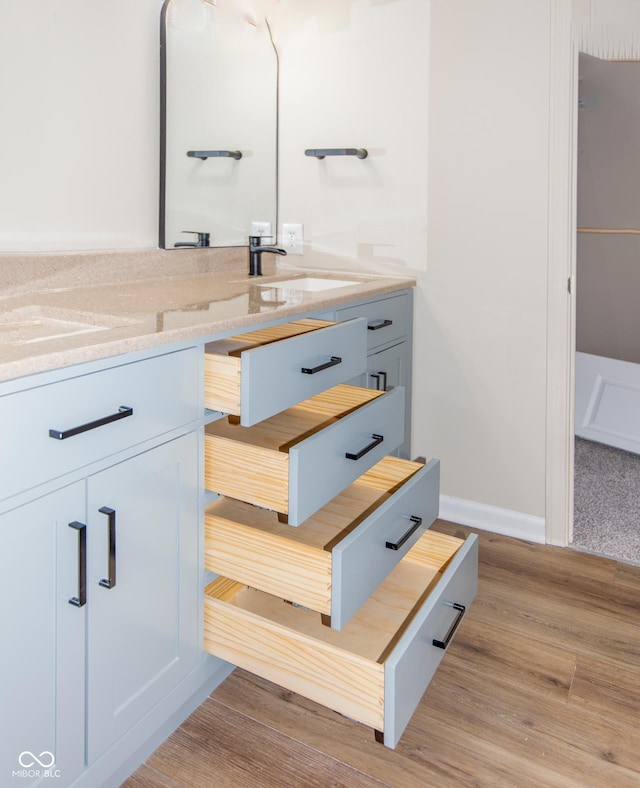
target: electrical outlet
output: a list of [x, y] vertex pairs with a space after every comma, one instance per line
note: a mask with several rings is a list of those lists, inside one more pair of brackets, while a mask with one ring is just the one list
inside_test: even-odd
[[302, 255], [303, 251], [303, 224], [282, 223], [281, 244], [287, 254]]
[[272, 237], [272, 231], [270, 222], [257, 222], [253, 221], [255, 222], [251, 222], [251, 229], [250, 233], [252, 236], [265, 237]]

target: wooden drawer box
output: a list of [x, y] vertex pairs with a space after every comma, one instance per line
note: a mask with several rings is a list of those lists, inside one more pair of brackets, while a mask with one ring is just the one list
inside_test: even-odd
[[205, 512], [205, 567], [209, 570], [321, 613], [325, 624], [341, 629], [438, 516], [439, 502], [439, 461], [433, 459], [426, 465], [393, 457], [385, 457], [296, 529], [280, 523], [276, 513], [225, 497], [220, 498], [208, 506]]
[[363, 317], [367, 323], [366, 337], [368, 350], [405, 337], [411, 330], [412, 302], [410, 293], [404, 293], [361, 305], [338, 310], [337, 315], [339, 320], [346, 320], [357, 317]]
[[220, 576], [205, 589], [205, 650], [217, 656], [374, 728], [386, 746], [395, 747], [430, 681], [463, 614], [475, 596], [477, 587], [477, 538], [472, 536], [465, 540], [427, 531], [341, 632], [323, 626], [317, 614], [289, 604], [278, 598]]
[[205, 346], [205, 407], [239, 417], [242, 426], [251, 426], [313, 395], [362, 373], [366, 365], [366, 321], [359, 319], [338, 323], [312, 319], [303, 319], [262, 329], [210, 343]]
[[338, 385], [252, 427], [243, 427], [221, 418], [205, 427], [205, 483], [208, 490], [282, 513], [290, 525], [298, 526], [404, 440], [404, 389], [398, 388], [386, 393], [345, 385]]

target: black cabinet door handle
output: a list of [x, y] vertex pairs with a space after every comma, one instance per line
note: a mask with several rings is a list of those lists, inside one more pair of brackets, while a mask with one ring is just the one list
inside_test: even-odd
[[465, 613], [466, 609], [465, 606], [459, 603], [453, 603], [452, 607], [459, 612], [443, 640], [432, 639], [433, 646], [444, 649], [448, 646]]
[[86, 603], [86, 524], [75, 521], [67, 524], [78, 532], [78, 595], [70, 598], [69, 603], [77, 607], [83, 607]]
[[109, 538], [108, 541], [108, 577], [100, 580], [98, 585], [111, 590], [116, 584], [116, 514], [115, 510], [108, 507], [101, 507], [99, 510], [100, 513], [107, 515], [108, 519]]
[[66, 430], [49, 429], [49, 437], [60, 440], [63, 440], [84, 432], [92, 430], [99, 427], [133, 415], [133, 409], [128, 406], [120, 406], [118, 412], [94, 421]]
[[382, 435], [374, 434], [372, 435], [373, 441], [358, 452], [354, 453], [349, 452], [345, 453], [345, 457], [350, 460], [358, 460], [377, 446], [381, 443], [384, 439]]
[[[376, 390], [381, 391], [387, 391], [387, 373], [383, 371], [378, 371], [369, 373], [371, 378], [375, 379], [376, 383]], [[382, 380], [382, 386], [380, 384]]]
[[330, 361], [315, 367], [311, 368], [305, 367], [301, 368], [301, 373], [308, 374], [315, 374], [323, 370], [337, 365], [342, 363], [342, 358], [335, 356], [331, 356]]
[[394, 550], [400, 549], [405, 543], [420, 526], [424, 520], [420, 517], [416, 516], [411, 516], [410, 519], [412, 525], [402, 536], [397, 542], [386, 542], [386, 548]]
[[373, 321], [367, 325], [367, 330], [376, 330], [393, 325], [393, 321], [389, 319], [382, 319]]

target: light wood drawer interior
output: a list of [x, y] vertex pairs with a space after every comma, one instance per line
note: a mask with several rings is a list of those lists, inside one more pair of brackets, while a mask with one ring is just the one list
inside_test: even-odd
[[245, 333], [209, 343], [205, 347], [205, 407], [237, 416], [241, 416], [241, 390], [242, 356], [243, 351], [255, 348], [320, 329], [335, 324], [335, 322], [311, 319], [303, 319], [282, 324]]
[[[435, 461], [427, 470], [423, 464], [394, 457], [385, 457], [297, 528], [280, 523], [276, 513], [225, 497], [220, 498], [208, 506], [205, 512], [205, 566], [209, 570], [304, 606], [334, 619], [332, 625], [342, 627], [343, 609], [356, 609], [393, 568], [438, 514], [439, 469]], [[407, 539], [406, 549], [387, 549], [384, 538], [398, 538], [412, 524], [408, 518], [416, 514], [425, 519], [412, 541]], [[408, 484], [417, 474], [434, 478], [416, 479]], [[336, 594], [343, 594], [346, 599], [336, 599]], [[348, 578], [341, 583], [342, 573]]]
[[364, 370], [366, 351], [366, 329], [364, 320], [358, 319], [338, 323], [308, 318], [253, 331], [210, 343], [205, 346], [205, 407], [235, 416], [244, 426], [251, 426], [334, 385], [347, 381]]
[[[389, 443], [382, 443], [378, 457], [373, 451], [360, 461], [347, 464], [354, 475], [315, 507], [314, 512], [400, 442], [405, 418], [391, 398], [396, 397], [400, 401], [400, 390], [386, 393], [341, 384], [300, 403], [254, 426], [245, 428], [222, 418], [206, 426], [205, 433], [205, 484], [209, 490], [285, 514], [290, 512], [290, 458], [304, 444], [312, 461], [318, 465], [313, 481], [317, 488], [328, 482], [331, 469], [326, 468], [322, 472], [322, 463], [331, 459], [322, 457], [319, 449], [316, 453], [314, 440], [338, 422], [341, 430], [354, 423], [355, 414], [369, 414], [365, 407], [379, 398], [386, 397], [385, 401], [379, 400], [385, 411], [390, 410], [397, 423], [389, 430]], [[375, 434], [378, 422], [376, 410], [372, 410], [370, 420]], [[364, 440], [359, 433], [357, 439], [351, 439], [351, 443]], [[313, 491], [300, 497], [312, 497]]]
[[[474, 558], [466, 541], [428, 530], [361, 608], [341, 632], [323, 626], [317, 613], [287, 603], [281, 599], [220, 576], [205, 589], [205, 647], [210, 653], [381, 731], [392, 726], [392, 708], [384, 708], [402, 700], [402, 690], [392, 685], [385, 663], [401, 663], [398, 652], [406, 653], [415, 643], [436, 652], [434, 666], [424, 668], [425, 672], [435, 669], [443, 652], [432, 646], [424, 627], [429, 631], [430, 617], [421, 626], [419, 638], [412, 631], [415, 621], [431, 603], [430, 596], [443, 597], [441, 586], [456, 580], [459, 573], [466, 573], [468, 582], [459, 588], [467, 605], [474, 596], [477, 571], [477, 552]], [[440, 599], [430, 615], [437, 619], [436, 627], [442, 627], [442, 616], [453, 612], [447, 599]], [[418, 680], [411, 701], [414, 705], [405, 717], [409, 719], [426, 686]], [[465, 564], [456, 564], [454, 558], [459, 550], [464, 556]], [[400, 734], [400, 730], [393, 733], [392, 747]], [[420, 653], [419, 665], [424, 661]]]

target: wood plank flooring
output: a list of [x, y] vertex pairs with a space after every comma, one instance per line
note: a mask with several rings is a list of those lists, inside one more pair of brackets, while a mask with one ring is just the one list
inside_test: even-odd
[[[415, 788], [419, 786], [474, 786], [638, 788], [640, 781], [640, 568], [572, 550], [536, 545], [480, 531], [479, 592], [395, 752], [375, 743], [371, 730], [292, 693], [237, 669], [173, 735], [125, 783], [126, 788], [225, 788], [300, 788], [329, 786]], [[438, 520], [434, 529], [463, 537], [472, 530]]]

